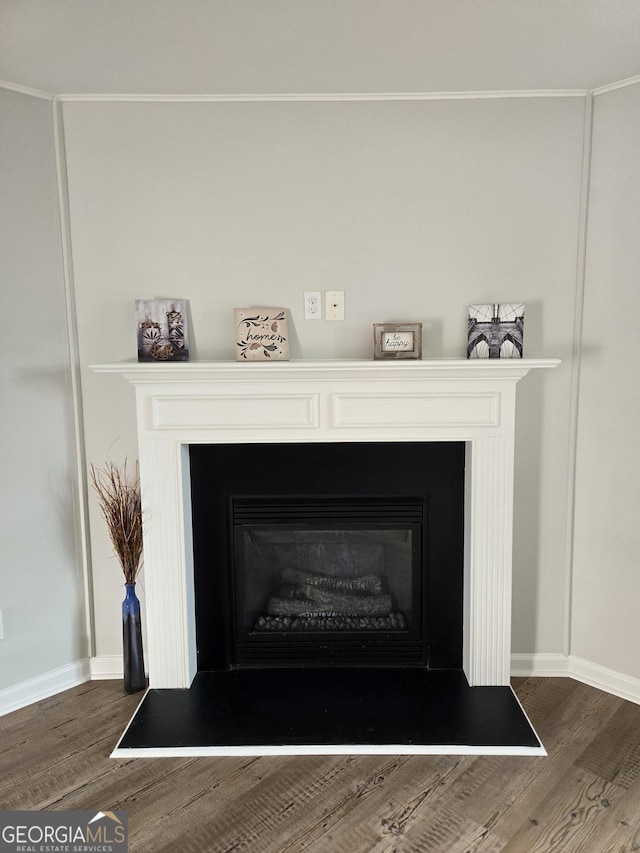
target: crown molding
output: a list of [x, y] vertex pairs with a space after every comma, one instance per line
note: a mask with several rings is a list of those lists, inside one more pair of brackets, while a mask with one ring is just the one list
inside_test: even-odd
[[0, 89], [11, 91], [22, 94], [50, 101], [54, 101], [56, 97], [54, 94], [35, 89], [11, 82], [10, 81], [0, 80]]
[[596, 96], [604, 94], [634, 85], [640, 84], [640, 75], [635, 76], [600, 87], [593, 89], [592, 92], [593, 96]]
[[585, 98], [589, 93], [588, 89], [566, 90], [548, 90], [519, 90], [460, 92], [407, 92], [403, 93], [391, 92], [365, 93], [273, 93], [159, 94], [141, 93], [137, 94], [79, 93], [62, 94], [56, 97], [63, 102], [164, 102], [226, 103], [281, 102], [355, 102], [378, 101], [419, 101], [539, 98]]
[[589, 95], [597, 96], [640, 83], [640, 74], [623, 80], [592, 89], [562, 89], [426, 92], [327, 93], [179, 93], [66, 93], [56, 94], [0, 79], [0, 89], [6, 90], [50, 101], [69, 102], [90, 102], [229, 103], [289, 102], [333, 102], [479, 100], [535, 98], [583, 98]]

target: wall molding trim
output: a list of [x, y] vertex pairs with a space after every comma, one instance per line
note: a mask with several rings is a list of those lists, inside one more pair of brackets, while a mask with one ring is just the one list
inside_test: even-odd
[[90, 680], [90, 659], [85, 658], [62, 667], [57, 668], [9, 687], [0, 690], [0, 716], [27, 706], [84, 683]]
[[227, 103], [280, 102], [334, 102], [399, 101], [467, 100], [488, 99], [553, 98], [585, 98], [589, 93], [589, 89], [562, 90], [545, 89], [541, 90], [519, 90], [452, 92], [404, 92], [352, 93], [236, 93], [204, 94], [100, 93], [75, 93], [57, 95], [55, 99], [64, 102], [160, 102]]
[[573, 578], [577, 456], [581, 369], [582, 363], [582, 344], [583, 322], [586, 282], [589, 206], [591, 183], [591, 175], [594, 99], [590, 94], [586, 99], [583, 132], [583, 156], [578, 231], [578, 239], [573, 323], [569, 423], [568, 474], [565, 563], [564, 618], [564, 631], [563, 654], [568, 655], [571, 649], [573, 607]]
[[511, 676], [516, 677], [568, 677], [636, 704], [640, 704], [640, 679], [628, 675], [577, 656], [549, 653], [511, 654]]
[[640, 75], [632, 77], [593, 89], [591, 93], [595, 96], [604, 94], [634, 85], [640, 84]]
[[67, 167], [62, 106], [56, 97], [52, 106], [53, 129], [60, 228], [61, 250], [64, 283], [71, 390], [71, 411], [75, 443], [75, 461], [76, 475], [73, 488], [76, 548], [82, 568], [85, 606], [85, 621], [89, 643], [88, 655], [91, 659], [95, 653], [95, 642], [93, 584], [90, 560], [88, 491], [85, 461], [85, 435], [83, 413], [81, 375], [73, 266]]
[[0, 80], [0, 88], [29, 96], [52, 101], [55, 99], [55, 95], [8, 81]]
[[410, 101], [433, 100], [461, 100], [515, 98], [582, 98], [590, 94], [596, 96], [640, 83], [639, 75], [591, 89], [556, 89], [426, 92], [323, 93], [130, 93], [52, 93], [0, 79], [0, 88], [51, 101], [79, 101], [98, 102], [102, 101], [165, 102], [233, 102], [358, 101]]

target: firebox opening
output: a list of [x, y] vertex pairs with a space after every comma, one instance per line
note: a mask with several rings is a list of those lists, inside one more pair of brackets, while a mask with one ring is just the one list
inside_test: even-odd
[[423, 548], [425, 509], [423, 500], [396, 498], [371, 499], [297, 496], [285, 498], [231, 498], [235, 550], [232, 565], [236, 608], [235, 627], [235, 658], [237, 665], [382, 665], [424, 665], [426, 652], [423, 640]]
[[464, 446], [463, 442], [280, 445], [192, 445], [190, 451], [196, 594], [196, 623], [199, 671], [276, 667], [382, 667], [461, 668], [462, 645], [462, 586], [464, 490]]

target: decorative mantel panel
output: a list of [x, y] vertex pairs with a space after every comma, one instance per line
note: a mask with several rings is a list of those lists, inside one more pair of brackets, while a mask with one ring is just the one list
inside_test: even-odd
[[533, 368], [555, 368], [559, 360], [443, 360], [408, 362], [333, 361], [243, 364], [234, 362], [150, 364], [124, 363], [93, 366], [94, 371], [119, 373], [136, 387], [139, 452], [145, 524], [144, 537], [148, 660], [152, 688], [184, 688], [190, 685], [196, 672], [194, 593], [188, 446], [192, 444], [233, 443], [412, 441], [461, 441], [466, 442], [464, 608], [463, 668], [470, 685], [497, 686], [509, 684], [511, 601], [513, 471], [516, 383]]

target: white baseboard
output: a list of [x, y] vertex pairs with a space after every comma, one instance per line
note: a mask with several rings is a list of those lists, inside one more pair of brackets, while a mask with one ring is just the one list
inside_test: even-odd
[[92, 657], [90, 661], [91, 667], [91, 680], [114, 680], [123, 678], [123, 657], [120, 653], [119, 655], [103, 655]]
[[640, 679], [627, 675], [576, 656], [570, 656], [570, 676], [584, 683], [640, 705]]
[[[511, 654], [511, 675], [523, 677], [569, 677], [640, 705], [640, 679], [619, 672], [576, 656], [569, 656], [553, 653]], [[103, 655], [88, 659], [83, 659], [4, 689], [0, 689], [0, 716], [64, 691], [90, 680], [119, 679], [123, 677], [122, 655]]]
[[7, 688], [0, 689], [0, 716], [19, 709], [89, 681], [91, 676], [89, 659], [83, 659], [73, 663], [50, 671]]
[[511, 675], [526, 677], [533, 676], [542, 677], [569, 676], [569, 658], [565, 655], [557, 653], [535, 653], [531, 654], [511, 654]]
[[552, 654], [537, 654], [511, 654], [511, 676], [555, 677], [562, 676], [571, 678], [640, 705], [640, 679], [625, 674], [574, 655]]
[[[96, 656], [90, 659], [91, 671], [91, 680], [115, 680], [124, 678], [123, 665], [123, 657], [121, 653], [117, 655], [104, 655]], [[148, 671], [145, 666], [146, 675], [148, 676]]]
[[[511, 655], [511, 675], [519, 677], [569, 677], [633, 702], [640, 704], [640, 680], [575, 656], [569, 656], [559, 653], [538, 653], [524, 654], [516, 653]], [[123, 679], [123, 663], [121, 655], [103, 655], [91, 659], [91, 680]]]

